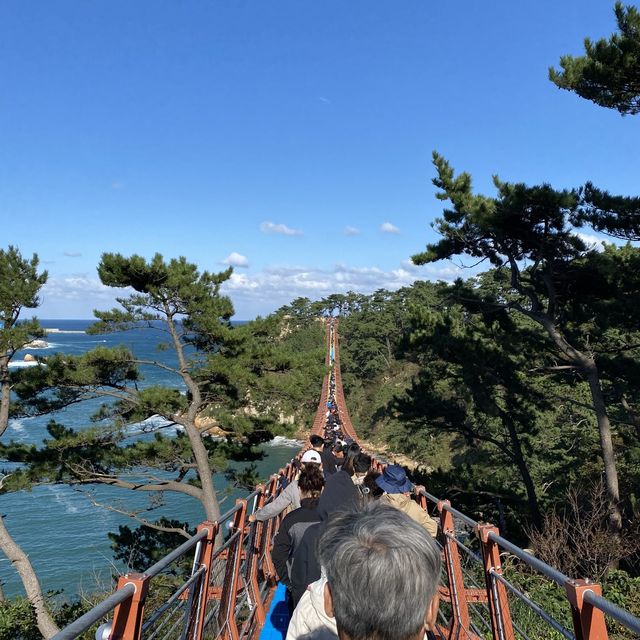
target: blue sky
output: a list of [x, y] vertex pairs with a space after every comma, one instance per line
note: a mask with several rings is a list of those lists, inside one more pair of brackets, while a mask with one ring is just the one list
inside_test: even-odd
[[441, 151], [457, 169], [471, 171], [477, 190], [492, 193], [491, 176], [568, 188], [589, 180], [616, 193], [639, 194], [640, 120], [605, 110], [552, 86], [546, 72], [565, 53], [581, 53], [583, 36], [607, 36], [614, 31], [613, 0], [474, 1], [284, 0], [127, 0], [4, 0], [0, 5], [0, 245], [16, 244], [25, 256], [37, 252], [50, 275], [38, 314], [43, 318], [91, 317], [92, 309], [111, 307], [114, 294], [100, 285], [95, 271], [102, 251], [185, 256], [203, 269], [220, 270], [229, 262], [237, 266], [226, 290], [235, 303], [237, 320], [268, 313], [299, 295], [317, 298], [338, 291], [399, 287], [419, 278], [450, 279], [463, 272], [450, 262], [415, 268], [407, 260], [436, 237], [429, 225], [443, 207], [433, 196], [431, 150]]

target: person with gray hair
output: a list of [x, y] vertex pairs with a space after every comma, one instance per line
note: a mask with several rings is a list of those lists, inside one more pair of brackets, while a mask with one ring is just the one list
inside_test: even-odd
[[425, 530], [404, 513], [393, 507], [375, 502], [360, 511], [341, 513], [331, 519], [320, 540], [319, 549], [320, 563], [326, 576], [324, 591], [324, 606], [326, 614], [335, 618], [339, 640], [422, 640], [435, 624], [439, 601], [437, 591], [440, 579], [441, 561], [439, 548]]

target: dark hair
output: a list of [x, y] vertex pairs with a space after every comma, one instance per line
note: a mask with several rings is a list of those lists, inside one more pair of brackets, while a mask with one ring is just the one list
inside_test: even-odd
[[363, 480], [363, 488], [368, 489], [367, 496], [373, 499], [380, 497], [385, 492], [376, 484], [376, 479], [382, 475], [379, 471], [371, 470], [366, 475]]
[[352, 477], [354, 473], [354, 460], [356, 456], [360, 454], [360, 447], [357, 443], [353, 443], [345, 447], [344, 451], [345, 453], [345, 459], [342, 465], [342, 470], [346, 472]]
[[320, 436], [315, 434], [310, 437], [310, 443], [313, 448], [321, 446], [324, 444], [324, 439]]
[[298, 478], [298, 485], [300, 492], [308, 495], [309, 497], [318, 498], [324, 486], [324, 476], [320, 469], [319, 465], [306, 465]]
[[361, 450], [360, 446], [356, 443], [352, 442], [348, 445], [347, 450], [347, 454], [351, 456], [352, 457], [354, 457], [359, 454]]
[[371, 456], [368, 455], [360, 451], [355, 457], [353, 461], [353, 465], [355, 473], [366, 473], [369, 469], [371, 465]]

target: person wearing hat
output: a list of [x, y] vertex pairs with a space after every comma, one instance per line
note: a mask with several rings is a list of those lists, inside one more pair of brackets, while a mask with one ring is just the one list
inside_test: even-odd
[[[288, 507], [297, 510], [300, 506], [300, 492], [297, 478], [285, 487], [275, 499], [261, 508], [249, 516], [248, 521], [253, 522], [258, 521], [262, 522], [277, 516], [281, 513]], [[321, 466], [322, 462], [320, 454], [316, 449], [312, 448], [304, 452], [300, 460], [303, 466], [310, 464]]]
[[321, 466], [322, 461], [320, 453], [314, 449], [310, 449], [305, 452], [301, 459], [302, 464], [313, 463]]
[[380, 502], [394, 507], [405, 513], [412, 519], [423, 527], [432, 537], [436, 538], [438, 525], [411, 497], [413, 486], [407, 477], [405, 469], [401, 465], [389, 464], [375, 481], [379, 488], [385, 492], [379, 499]]

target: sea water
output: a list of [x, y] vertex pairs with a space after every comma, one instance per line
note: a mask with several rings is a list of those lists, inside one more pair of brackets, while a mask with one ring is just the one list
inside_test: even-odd
[[[0, 495], [0, 512], [11, 535], [29, 557], [45, 591], [61, 591], [68, 597], [110, 588], [112, 574], [126, 571], [126, 564], [114, 561], [107, 532], [117, 532], [121, 524], [134, 528], [139, 524], [130, 518], [100, 505], [109, 505], [126, 511], [139, 510], [142, 518], [155, 520], [162, 516], [188, 522], [193, 526], [205, 519], [200, 501], [184, 495], [164, 491], [161, 506], [147, 513], [151, 494], [104, 486], [75, 488], [64, 484], [46, 484], [24, 491]], [[156, 330], [146, 329], [103, 335], [89, 335], [83, 332], [91, 321], [69, 320], [42, 320], [43, 327], [61, 329], [46, 336], [48, 348], [26, 350], [17, 354], [15, 366], [30, 366], [22, 360], [27, 352], [40, 357], [56, 352], [80, 354], [95, 347], [123, 345], [129, 347], [138, 359], [159, 361], [170, 366], [176, 366], [175, 352], [158, 350], [157, 346], [164, 336]], [[92, 425], [90, 418], [102, 402], [98, 400], [90, 400], [67, 408], [51, 416], [11, 420], [2, 440], [38, 445], [49, 436], [45, 428], [52, 417], [65, 426], [81, 429]], [[288, 462], [302, 443], [279, 436], [262, 447], [264, 458], [256, 463], [259, 476], [265, 478]], [[25, 594], [18, 575], [7, 559], [0, 556], [0, 577], [6, 597]], [[144, 379], [139, 386], [157, 384], [183, 388], [180, 379], [166, 370], [147, 366], [142, 368]], [[223, 473], [215, 473], [213, 482], [221, 494], [226, 496], [221, 507], [223, 511], [233, 506], [234, 500], [247, 492], [230, 488]], [[4, 462], [1, 472], [10, 473], [13, 466]], [[248, 465], [234, 463], [232, 467], [239, 470]], [[162, 430], [169, 435], [173, 427]]]

